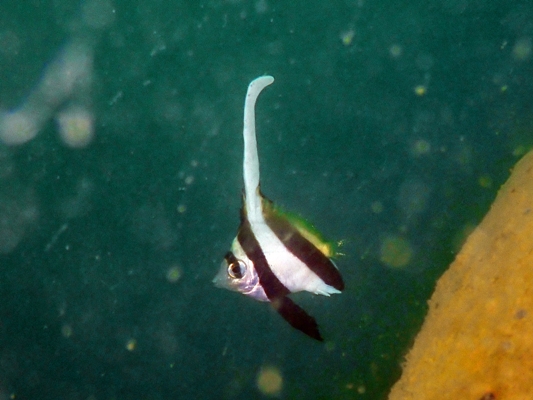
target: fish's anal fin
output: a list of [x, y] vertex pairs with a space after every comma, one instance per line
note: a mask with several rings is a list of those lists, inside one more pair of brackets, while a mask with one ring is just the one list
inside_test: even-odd
[[284, 296], [272, 300], [272, 305], [277, 312], [293, 327], [299, 330], [314, 339], [322, 342], [324, 340], [320, 334], [316, 320], [289, 298]]

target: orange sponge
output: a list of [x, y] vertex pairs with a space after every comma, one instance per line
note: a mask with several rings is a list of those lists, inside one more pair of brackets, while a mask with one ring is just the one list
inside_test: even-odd
[[451, 399], [472, 400], [533, 400], [533, 152], [529, 152], [515, 167], [510, 178], [502, 187], [488, 214], [469, 237], [450, 268], [443, 274], [429, 303], [429, 312], [421, 330], [407, 358], [401, 378], [392, 389], [389, 400]]

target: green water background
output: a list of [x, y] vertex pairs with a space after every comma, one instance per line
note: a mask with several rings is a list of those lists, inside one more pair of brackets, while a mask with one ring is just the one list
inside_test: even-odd
[[[0, 398], [35, 399], [90, 399], [261, 398], [255, 381], [262, 366], [275, 366], [283, 377], [282, 399], [384, 399], [401, 372], [401, 362], [422, 322], [436, 280], [454, 258], [465, 232], [480, 221], [520, 154], [533, 143], [532, 78], [533, 3], [526, 1], [264, 1], [117, 1], [112, 2], [113, 22], [88, 34], [94, 54], [90, 102], [95, 118], [95, 138], [86, 148], [72, 149], [57, 136], [57, 125], [50, 119], [36, 138], [21, 146], [0, 145], [0, 315]], [[338, 264], [347, 284], [344, 294], [327, 298], [300, 293], [295, 300], [318, 320], [327, 344], [317, 344], [293, 329], [265, 304], [212, 286], [211, 281], [237, 230], [242, 180], [242, 109], [247, 83], [261, 74], [272, 74], [277, 81], [260, 96], [257, 115], [263, 193], [288, 209], [308, 217], [328, 237], [345, 241]], [[0, 18], [0, 108], [7, 111], [21, 104], [61, 49], [78, 32], [76, 24], [86, 2], [4, 1]], [[382, 243], [388, 237], [405, 239], [411, 256], [407, 265], [395, 269], [382, 261]], [[168, 279], [169, 270], [182, 272], [176, 283]]]

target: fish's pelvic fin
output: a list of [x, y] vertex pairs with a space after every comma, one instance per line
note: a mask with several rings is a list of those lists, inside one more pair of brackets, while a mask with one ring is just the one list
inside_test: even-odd
[[319, 332], [318, 325], [315, 319], [289, 298], [284, 296], [275, 299], [272, 301], [272, 305], [275, 309], [291, 326], [307, 335], [315, 340], [323, 342], [324, 340]]

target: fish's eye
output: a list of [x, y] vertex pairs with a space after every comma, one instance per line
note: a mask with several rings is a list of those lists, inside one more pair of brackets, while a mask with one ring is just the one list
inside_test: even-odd
[[246, 265], [243, 261], [239, 260], [229, 263], [227, 271], [228, 271], [228, 275], [233, 279], [240, 279], [245, 275], [246, 271]]

